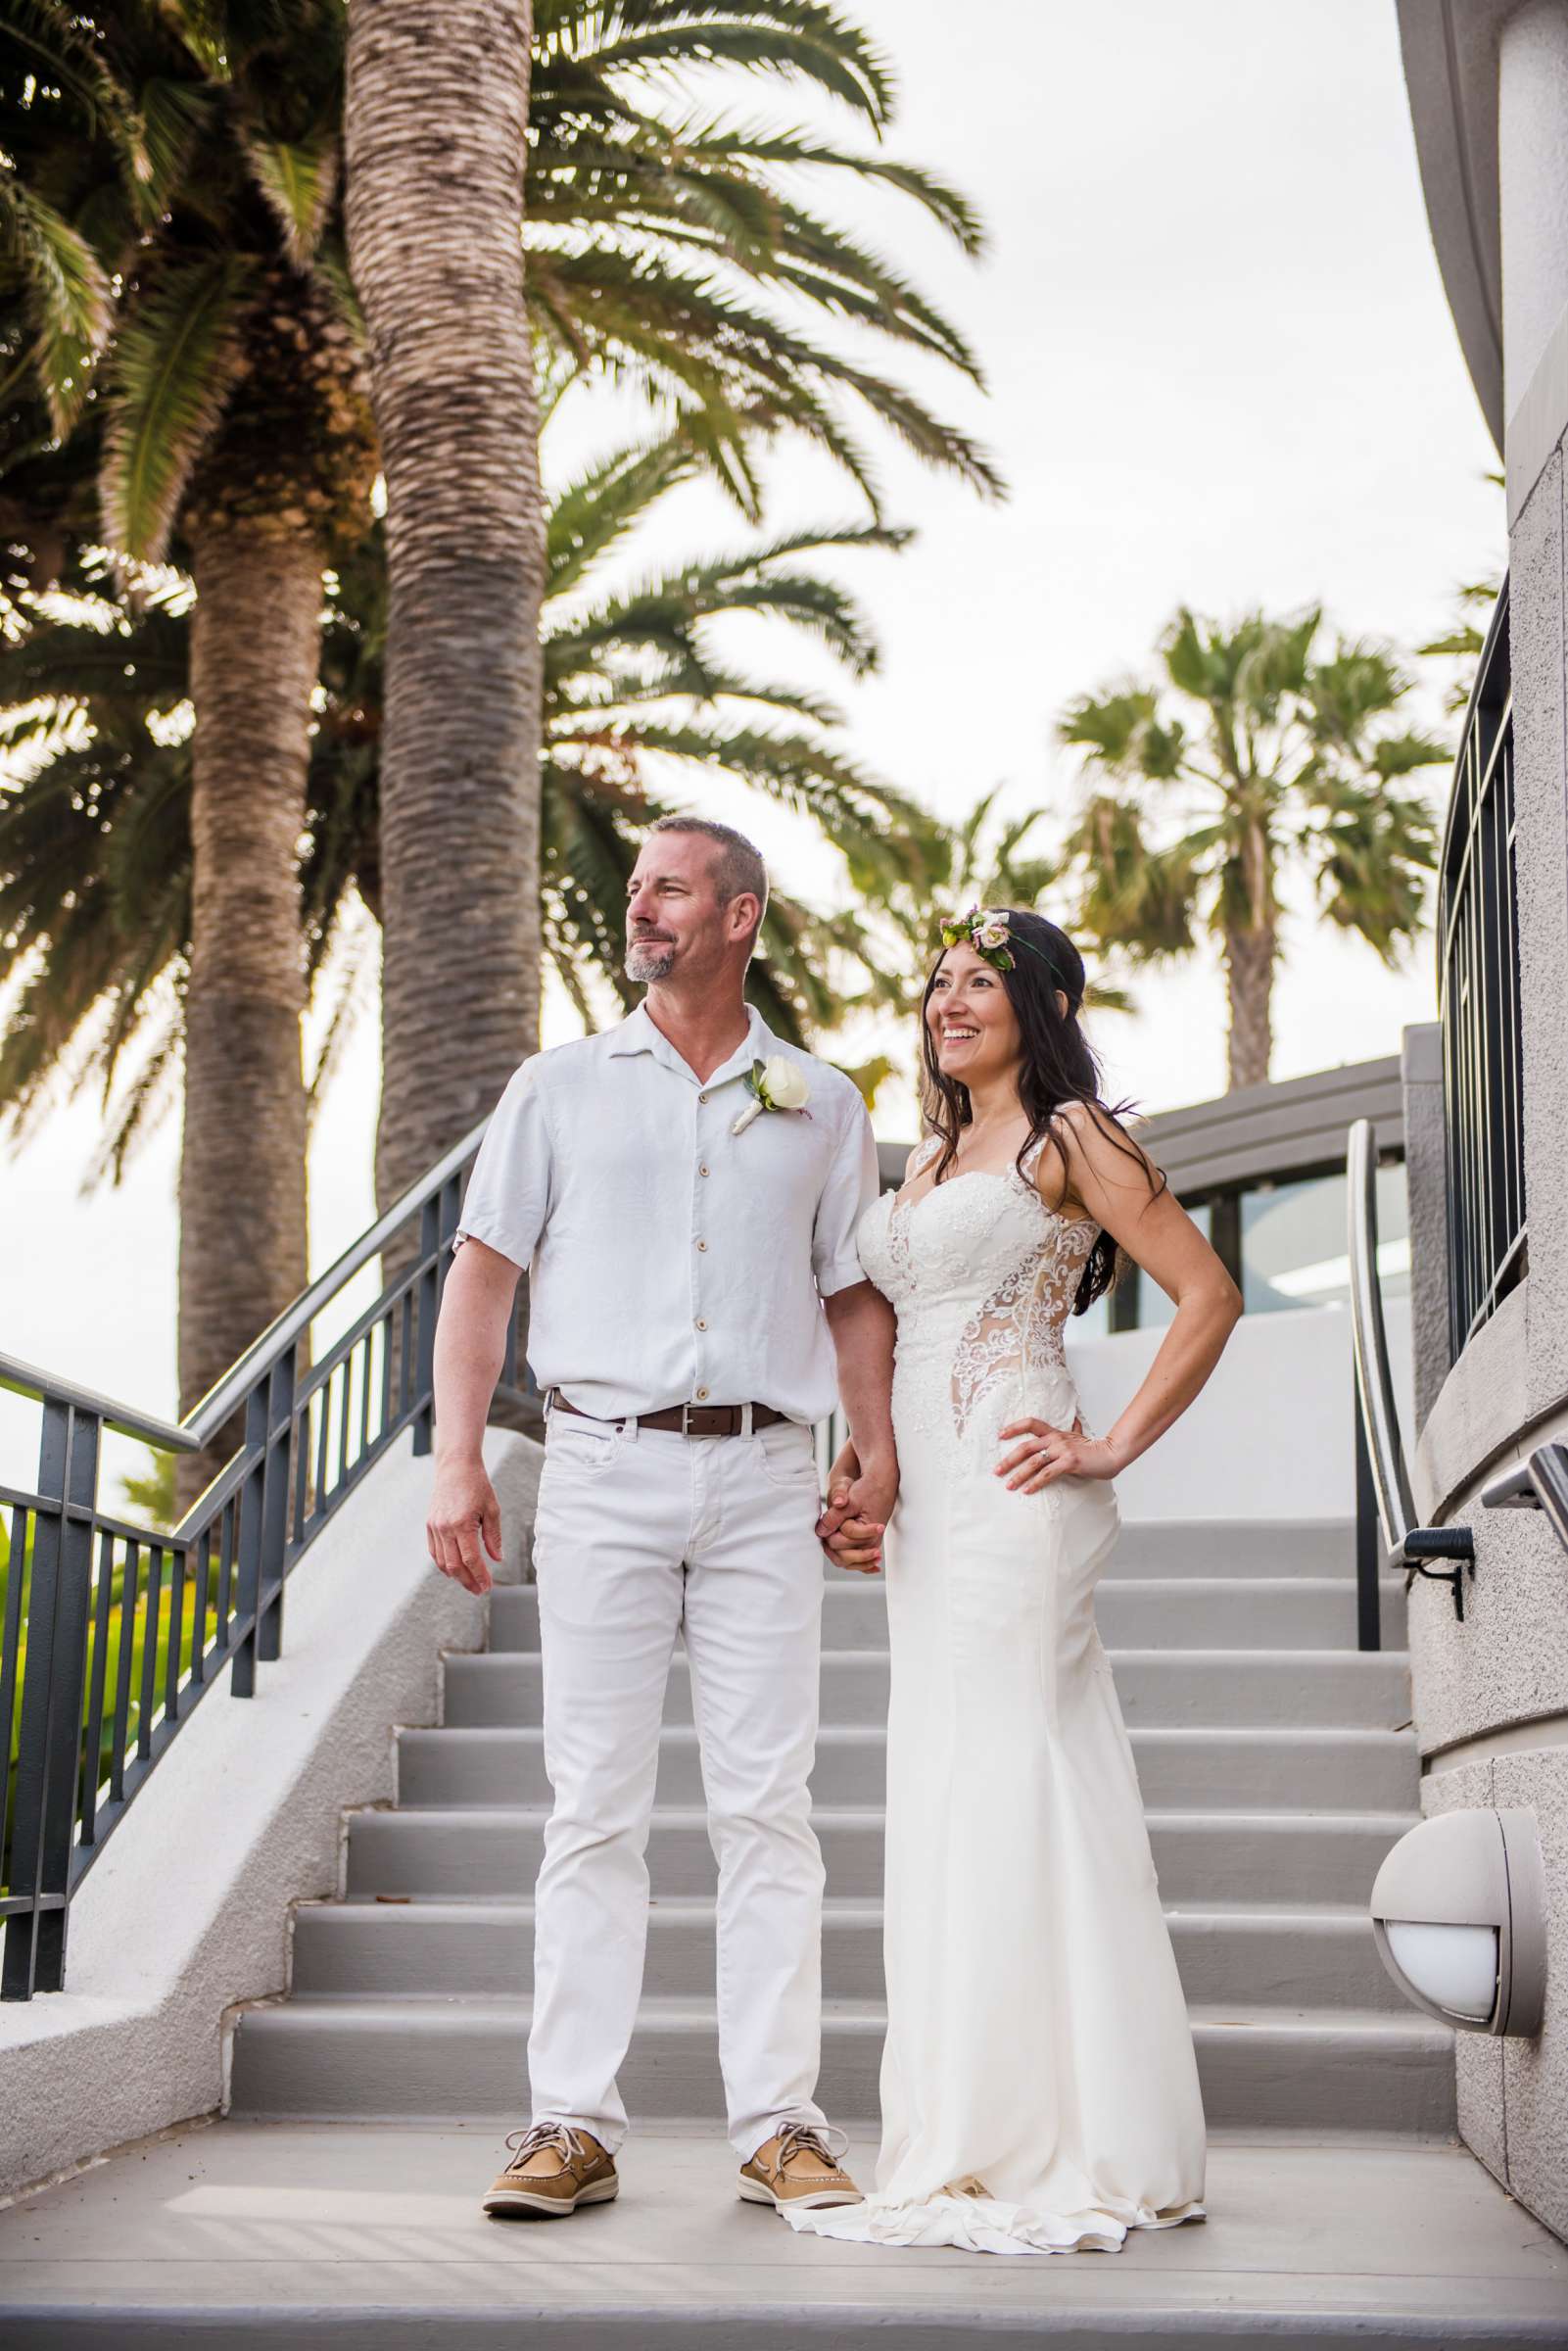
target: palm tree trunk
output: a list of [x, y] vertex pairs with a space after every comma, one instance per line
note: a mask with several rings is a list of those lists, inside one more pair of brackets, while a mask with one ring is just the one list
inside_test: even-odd
[[369, 331], [372, 396], [386, 474], [389, 599], [386, 698], [380, 775], [380, 844], [383, 902], [383, 1082], [376, 1161], [377, 1201], [383, 1208], [493, 1105], [517, 1063], [537, 1045], [539, 1007], [539, 768], [544, 537], [532, 348], [525, 306], [522, 226], [532, 9], [525, 0], [351, 0], [347, 111], [347, 214], [352, 268]]
[[1228, 1085], [1230, 1089], [1267, 1082], [1272, 1047], [1271, 1001], [1277, 939], [1273, 924], [1261, 929], [1226, 928], [1224, 942], [1229, 1010], [1228, 1048]]
[[[179, 1383], [181, 1412], [189, 1410], [305, 1285], [307, 1274], [306, 1106], [300, 1055], [305, 984], [298, 852], [305, 819], [310, 699], [318, 669], [322, 555], [310, 536], [263, 522], [206, 521], [194, 533], [191, 692], [197, 712], [192, 780], [192, 945], [185, 1014], [185, 1094], [179, 1187]], [[212, 1447], [177, 1463], [176, 1506], [182, 1514], [243, 1438], [233, 1424]]]

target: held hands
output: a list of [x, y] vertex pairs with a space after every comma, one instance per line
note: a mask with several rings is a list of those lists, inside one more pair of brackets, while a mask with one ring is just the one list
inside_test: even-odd
[[1108, 1440], [1090, 1438], [1078, 1427], [1064, 1430], [1036, 1417], [1012, 1422], [999, 1431], [1000, 1441], [1022, 1440], [997, 1465], [993, 1474], [1006, 1480], [1008, 1490], [1033, 1494], [1063, 1476], [1073, 1476], [1107, 1480], [1115, 1476], [1121, 1465]]
[[427, 1544], [431, 1558], [442, 1572], [477, 1595], [489, 1591], [494, 1580], [481, 1553], [481, 1538], [490, 1558], [499, 1563], [502, 1556], [499, 1507], [495, 1491], [481, 1462], [439, 1463], [426, 1526]]
[[895, 1461], [863, 1469], [853, 1449], [846, 1446], [829, 1473], [827, 1506], [815, 1528], [819, 1539], [834, 1563], [858, 1572], [878, 1573], [881, 1563], [881, 1540], [897, 1495], [898, 1475]]

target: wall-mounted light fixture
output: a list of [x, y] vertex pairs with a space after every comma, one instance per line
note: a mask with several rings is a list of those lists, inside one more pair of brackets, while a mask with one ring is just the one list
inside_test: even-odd
[[1546, 1980], [1546, 1921], [1544, 1869], [1535, 1814], [1527, 1810], [1463, 1809], [1430, 1818], [1405, 1834], [1386, 1856], [1375, 1881], [1370, 1903], [1374, 1937], [1381, 1959], [1401, 1991], [1418, 2007], [1455, 2028], [1493, 2035], [1530, 2037], [1541, 2028]]

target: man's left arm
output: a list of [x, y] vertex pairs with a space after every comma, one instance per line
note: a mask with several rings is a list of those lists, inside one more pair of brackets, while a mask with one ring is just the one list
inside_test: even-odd
[[835, 1352], [840, 1398], [860, 1470], [842, 1507], [832, 1512], [836, 1525], [846, 1518], [865, 1519], [884, 1528], [897, 1495], [898, 1468], [890, 1407], [896, 1319], [891, 1305], [870, 1281], [864, 1278], [823, 1299]]
[[[833, 1523], [850, 1514], [884, 1527], [896, 1497], [898, 1472], [890, 1411], [895, 1318], [891, 1306], [863, 1274], [854, 1239], [861, 1218], [881, 1189], [876, 1143], [865, 1108], [857, 1099], [844, 1123], [818, 1208], [814, 1231], [813, 1268], [835, 1352], [840, 1397], [859, 1465], [850, 1507], [835, 1513]], [[844, 1562], [874, 1566], [875, 1559]]]

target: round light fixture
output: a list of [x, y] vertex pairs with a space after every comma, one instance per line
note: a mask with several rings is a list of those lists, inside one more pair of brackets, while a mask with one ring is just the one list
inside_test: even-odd
[[1541, 2029], [1546, 1977], [1544, 1879], [1536, 1818], [1527, 1810], [1465, 1809], [1435, 1816], [1407, 1832], [1387, 1855], [1376, 1877], [1370, 1903], [1374, 1937], [1381, 1960], [1403, 1994], [1421, 2009], [1457, 2029], [1529, 2038]]

